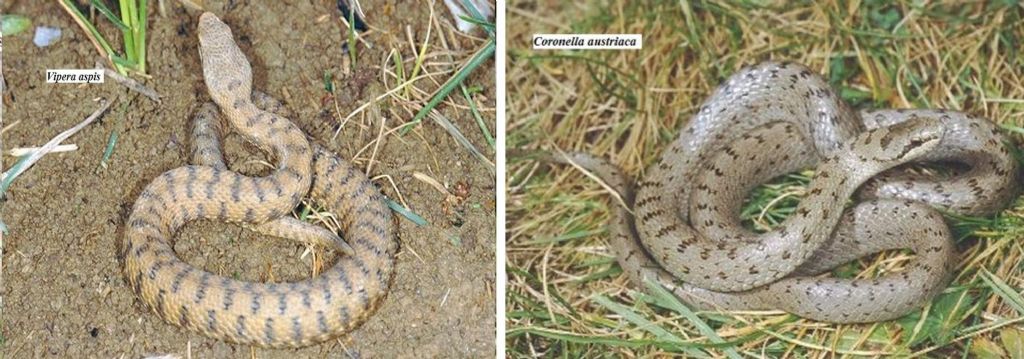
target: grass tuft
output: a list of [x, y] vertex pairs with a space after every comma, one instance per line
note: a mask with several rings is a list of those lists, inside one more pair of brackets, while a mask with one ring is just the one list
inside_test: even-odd
[[83, 13], [79, 10], [76, 3], [70, 0], [60, 0], [60, 4], [65, 10], [85, 32], [87, 36], [101, 54], [108, 59], [117, 72], [127, 76], [129, 71], [141, 74], [146, 74], [146, 37], [148, 0], [119, 0], [120, 18], [100, 0], [90, 0], [89, 4], [112, 23], [121, 32], [123, 45], [123, 55], [117, 53], [92, 21]]
[[[485, 45], [477, 52], [451, 77], [443, 84], [431, 98], [425, 106], [418, 111], [412, 120], [405, 124], [399, 134], [404, 135], [414, 127], [419, 124], [426, 115], [448, 97], [448, 96], [456, 87], [460, 86], [467, 77], [478, 67], [493, 57], [497, 44], [494, 35], [495, 24], [488, 22], [479, 12], [476, 8], [467, 2], [466, 5], [473, 15], [473, 18], [463, 18], [479, 25], [488, 31], [489, 39]], [[424, 57], [423, 53], [426, 49], [425, 44], [421, 49], [421, 53], [418, 58], [412, 74], [414, 78], [418, 73]]]

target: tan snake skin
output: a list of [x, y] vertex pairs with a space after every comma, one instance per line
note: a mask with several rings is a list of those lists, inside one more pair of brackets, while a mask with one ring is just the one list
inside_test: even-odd
[[[195, 125], [194, 161], [203, 165], [182, 166], [166, 172], [154, 179], [141, 193], [129, 217], [120, 253], [127, 282], [146, 305], [168, 322], [221, 340], [268, 347], [300, 347], [334, 338], [361, 324], [373, 313], [389, 289], [397, 246], [393, 218], [379, 190], [356, 168], [318, 145], [311, 145], [301, 130], [286, 118], [260, 109], [251, 99], [251, 67], [233, 40], [230, 29], [213, 14], [205, 13], [200, 17], [199, 36], [205, 82], [213, 99], [232, 128], [257, 145], [268, 148], [277, 159], [278, 168], [266, 177], [249, 177], [228, 170], [220, 157], [215, 108], [206, 105], [200, 112]], [[244, 223], [261, 232], [327, 245], [348, 253], [317, 277], [293, 283], [247, 283], [197, 269], [179, 259], [168, 242], [182, 225], [197, 218]], [[340, 219], [341, 230], [351, 247], [328, 231], [286, 217], [308, 191]], [[254, 99], [265, 108], [280, 107], [266, 95], [257, 94]]]

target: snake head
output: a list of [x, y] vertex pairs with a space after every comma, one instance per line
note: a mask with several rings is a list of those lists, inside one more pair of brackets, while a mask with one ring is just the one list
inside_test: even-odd
[[251, 95], [251, 68], [247, 59], [233, 39], [231, 29], [216, 16], [209, 12], [201, 14], [198, 29], [198, 35], [200, 43], [200, 56], [202, 61], [204, 80], [211, 96], [215, 102], [223, 108], [229, 108], [237, 98], [248, 99]]

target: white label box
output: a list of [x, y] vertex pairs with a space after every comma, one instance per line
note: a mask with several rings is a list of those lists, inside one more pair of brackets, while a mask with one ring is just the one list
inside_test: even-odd
[[103, 83], [105, 78], [103, 69], [46, 69], [46, 83]]
[[636, 50], [642, 48], [642, 34], [534, 34], [532, 43], [535, 50], [551, 50], [568, 49], [591, 50], [615, 49], [622, 50]]

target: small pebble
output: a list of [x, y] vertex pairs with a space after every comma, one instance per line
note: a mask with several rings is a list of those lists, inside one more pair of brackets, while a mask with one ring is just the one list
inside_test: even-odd
[[37, 26], [35, 34], [33, 41], [37, 47], [45, 47], [50, 45], [56, 42], [60, 38], [61, 34], [61, 30], [57, 28], [41, 26]]

